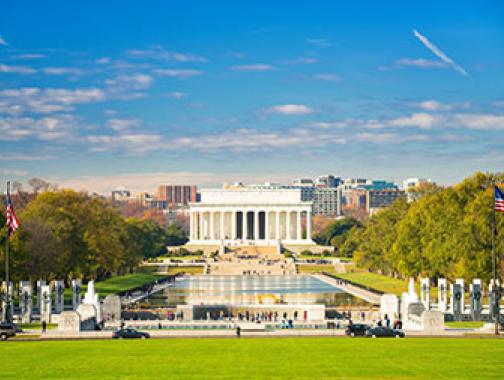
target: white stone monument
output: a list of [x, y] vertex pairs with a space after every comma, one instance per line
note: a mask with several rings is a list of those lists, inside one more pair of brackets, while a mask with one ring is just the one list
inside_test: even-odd
[[60, 315], [58, 321], [58, 331], [65, 333], [76, 333], [80, 332], [81, 328], [81, 318], [80, 314], [76, 311], [63, 311]]
[[57, 315], [58, 314], [65, 310], [64, 309], [64, 282], [60, 280], [56, 280], [54, 283], [54, 311]]
[[391, 321], [395, 320], [398, 316], [399, 312], [399, 301], [398, 297], [394, 294], [385, 294], [380, 297], [380, 319], [384, 320], [386, 314]]
[[470, 307], [471, 313], [473, 320], [480, 320], [480, 317], [482, 309], [482, 284], [481, 279], [474, 279], [470, 287]]
[[464, 283], [462, 279], [457, 279], [455, 283], [451, 284], [450, 301], [450, 310], [453, 314], [457, 319], [460, 315], [464, 313]]
[[409, 316], [408, 314], [410, 309], [409, 305], [419, 303], [419, 299], [416, 293], [415, 288], [414, 278], [409, 278], [408, 291], [402, 294], [401, 305], [401, 317], [405, 326], [407, 326]]
[[119, 296], [114, 294], [110, 294], [105, 297], [102, 306], [102, 315], [105, 320], [121, 320], [121, 300]]
[[88, 305], [92, 305], [95, 307], [96, 313], [95, 317], [97, 322], [101, 322], [101, 307], [98, 294], [95, 293], [94, 285], [94, 281], [89, 281], [87, 285], [87, 291], [85, 294], [84, 299], [82, 303]]
[[46, 285], [46, 281], [44, 280], [38, 280], [36, 286], [37, 296], [36, 305], [36, 309], [40, 311], [41, 307], [42, 293], [42, 286]]
[[76, 311], [80, 316], [80, 330], [94, 330], [96, 326], [97, 322], [96, 315], [97, 315], [97, 311], [94, 305], [92, 304], [81, 303], [78, 307]]
[[6, 315], [7, 309], [7, 305], [10, 305], [11, 309], [10, 312], [10, 316], [14, 315], [13, 314], [13, 285], [11, 281], [9, 281], [9, 286], [7, 286], [7, 282], [6, 281], [2, 281], [1, 289], [2, 301], [2, 320], [4, 320], [8, 317]]
[[30, 281], [21, 281], [19, 291], [19, 302], [21, 310], [21, 317], [22, 323], [31, 323], [32, 315], [33, 311], [32, 288]]
[[76, 310], [78, 306], [81, 302], [81, 296], [82, 280], [80, 279], [75, 279], [73, 280], [72, 281], [72, 310]]
[[430, 279], [428, 278], [421, 278], [420, 282], [421, 284], [420, 288], [420, 292], [421, 296], [420, 297], [421, 302], [423, 303], [427, 311], [428, 310], [430, 309]]
[[44, 322], [49, 323], [51, 322], [52, 312], [52, 306], [51, 289], [49, 285], [45, 285], [41, 286], [40, 318], [41, 322], [46, 321]]
[[448, 285], [447, 280], [443, 278], [439, 278], [437, 283], [438, 285], [438, 310], [444, 313], [447, 311], [448, 301], [448, 293], [447, 295]]
[[424, 333], [432, 333], [436, 334], [444, 331], [444, 313], [439, 311], [431, 310], [427, 310], [422, 313], [421, 319], [422, 317], [422, 329]]

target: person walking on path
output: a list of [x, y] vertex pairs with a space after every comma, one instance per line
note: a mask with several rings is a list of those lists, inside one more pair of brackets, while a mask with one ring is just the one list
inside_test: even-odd
[[43, 321], [42, 324], [42, 332], [45, 333], [46, 331], [47, 326], [46, 321]]

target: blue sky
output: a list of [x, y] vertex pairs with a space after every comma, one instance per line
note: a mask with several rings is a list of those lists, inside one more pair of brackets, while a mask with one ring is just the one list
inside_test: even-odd
[[456, 1], [411, 3], [362, 1], [342, 2], [314, 1], [288, 3], [279, 1], [229, 2], [45, 1], [19, 1], [1, 4], [0, 26], [0, 178], [24, 181], [36, 175], [62, 185], [104, 192], [122, 184], [135, 190], [151, 190], [160, 182], [216, 184], [226, 180], [253, 182], [333, 173], [337, 175], [381, 178], [399, 181], [410, 176], [430, 177], [443, 184], [453, 183], [477, 170], [504, 170], [504, 4], [499, 1], [474, 2]]

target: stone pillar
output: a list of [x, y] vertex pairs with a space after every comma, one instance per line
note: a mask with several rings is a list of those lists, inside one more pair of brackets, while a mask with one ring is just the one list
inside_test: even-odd
[[259, 240], [259, 210], [254, 210], [254, 239], [255, 241]]
[[490, 280], [489, 289], [489, 314], [491, 317], [491, 321], [495, 321], [497, 315], [500, 311], [500, 303], [497, 294], [499, 291], [499, 279], [495, 284], [493, 279]]
[[[2, 321], [7, 319], [12, 320], [13, 312], [13, 285], [11, 281], [9, 281], [8, 285], [6, 281], [2, 281], [1, 287], [2, 303]], [[10, 310], [8, 312], [8, 306], [10, 306]]]
[[32, 291], [31, 281], [21, 281], [19, 291], [19, 301], [21, 309], [21, 317], [22, 323], [31, 323], [32, 314], [33, 310]]
[[248, 211], [246, 210], [245, 209], [242, 213], [243, 220], [242, 223], [242, 234], [243, 240], [247, 240], [248, 236], [248, 216], [247, 218]]
[[37, 296], [36, 307], [39, 311], [40, 312], [42, 296], [42, 292], [41, 290], [42, 286], [46, 285], [46, 281], [42, 280], [38, 280], [36, 286]]
[[290, 210], [287, 210], [286, 215], [286, 240], [290, 240], [291, 238], [291, 224], [290, 226], [291, 218], [291, 214]]
[[473, 320], [478, 321], [481, 319], [482, 303], [482, 283], [480, 279], [474, 279], [472, 284], [470, 284], [470, 307], [471, 313]]
[[265, 233], [264, 237], [267, 242], [269, 239], [270, 234], [269, 233], [269, 210], [266, 210], [265, 213]]
[[306, 238], [309, 240], [311, 240], [312, 221], [311, 217], [312, 219], [311, 211], [307, 211], [307, 225]]
[[190, 241], [194, 241], [194, 214], [196, 214], [192, 211], [191, 210], [189, 217], [190, 215], [190, 230], [189, 237]]
[[57, 315], [63, 311], [64, 311], [64, 282], [60, 280], [56, 280], [54, 283], [54, 310]]
[[426, 310], [430, 310], [430, 282], [429, 278], [421, 278], [420, 283], [420, 299], [424, 306], [425, 306]]
[[199, 232], [199, 240], [204, 240], [204, 212], [200, 211], [199, 214], [199, 225], [200, 223]]
[[231, 213], [232, 220], [231, 221], [232, 230], [231, 233], [231, 238], [232, 240], [236, 240], [237, 238], [237, 222], [236, 224], [237, 216], [237, 211], [235, 210], [234, 209]]
[[452, 284], [451, 287], [450, 308], [455, 320], [459, 319], [461, 314], [463, 314], [464, 310], [464, 300], [463, 291], [464, 293], [463, 284], [463, 280], [457, 279], [455, 284]]
[[222, 211], [220, 213], [220, 239], [223, 240], [225, 239], [224, 227], [224, 223], [225, 213], [226, 212]]
[[437, 283], [438, 291], [438, 310], [442, 312], [446, 312], [447, 310], [448, 301], [447, 292], [448, 287], [447, 280], [443, 278], [439, 278]]
[[210, 221], [210, 240], [214, 240], [215, 238], [215, 227], [214, 223], [215, 219], [215, 213], [214, 211], [210, 211], [209, 213]]
[[296, 234], [296, 238], [297, 240], [301, 240], [302, 238], [301, 218], [301, 211], [297, 211], [297, 219]]
[[50, 323], [51, 321], [52, 312], [52, 308], [51, 289], [49, 285], [43, 285], [41, 287], [40, 320], [41, 322], [45, 321], [46, 323]]
[[276, 210], [278, 211], [275, 211], [275, 239], [277, 242], [281, 240], [280, 235], [280, 211]]
[[82, 280], [80, 279], [75, 279], [73, 280], [72, 281], [72, 310], [76, 310], [78, 306], [81, 302], [81, 296]]

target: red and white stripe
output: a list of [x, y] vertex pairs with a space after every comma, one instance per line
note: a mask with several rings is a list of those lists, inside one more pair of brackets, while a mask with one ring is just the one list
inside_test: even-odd
[[19, 226], [19, 222], [15, 213], [10, 203], [10, 201], [6, 211], [6, 216], [7, 222], [6, 220], [6, 225], [8, 229], [11, 234], [15, 232]]
[[500, 212], [504, 212], [504, 199], [501, 199], [497, 198], [496, 200], [495, 198], [495, 211]]

